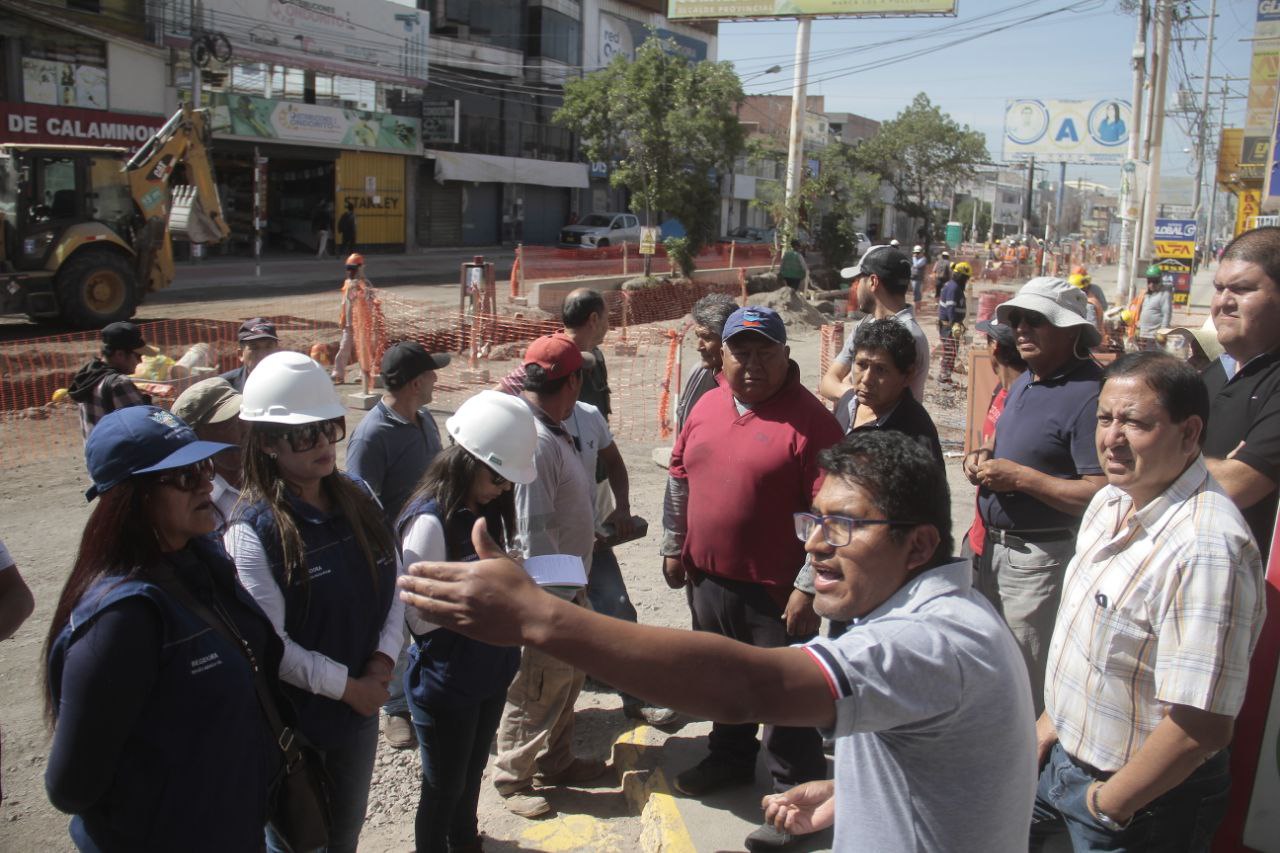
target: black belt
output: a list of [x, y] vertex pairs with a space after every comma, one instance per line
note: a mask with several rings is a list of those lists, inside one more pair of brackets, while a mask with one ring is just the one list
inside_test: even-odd
[[989, 540], [1004, 545], [1040, 542], [1061, 541], [1075, 538], [1078, 532], [1066, 528], [1048, 529], [1010, 530], [988, 527], [985, 534]]
[[1114, 772], [1101, 770], [1072, 756], [1064, 751], [1064, 753], [1072, 764], [1092, 778], [1098, 781], [1106, 781], [1114, 775]]

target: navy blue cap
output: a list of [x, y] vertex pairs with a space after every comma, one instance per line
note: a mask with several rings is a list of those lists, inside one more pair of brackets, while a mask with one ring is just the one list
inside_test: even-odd
[[153, 406], [133, 406], [111, 412], [102, 418], [93, 428], [85, 444], [86, 464], [93, 484], [86, 492], [86, 499], [91, 500], [133, 476], [184, 467], [206, 459], [233, 445], [199, 440], [195, 432], [182, 420], [166, 410]]
[[785, 344], [787, 339], [785, 324], [776, 310], [762, 306], [745, 306], [738, 309], [726, 320], [722, 334], [722, 340], [726, 341], [735, 335], [745, 332], [754, 332], [762, 335], [776, 343]]

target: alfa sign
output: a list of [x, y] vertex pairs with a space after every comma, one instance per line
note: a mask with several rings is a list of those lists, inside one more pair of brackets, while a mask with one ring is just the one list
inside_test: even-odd
[[1197, 233], [1197, 224], [1195, 220], [1172, 219], [1157, 219], [1155, 226], [1155, 253], [1158, 258], [1193, 260]]

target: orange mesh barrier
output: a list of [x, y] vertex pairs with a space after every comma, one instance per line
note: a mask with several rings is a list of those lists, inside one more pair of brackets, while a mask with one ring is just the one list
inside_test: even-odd
[[[609, 368], [614, 410], [610, 425], [617, 436], [636, 441], [656, 441], [669, 435], [673, 415], [670, 396], [684, 377], [674, 375], [677, 348], [687, 343], [679, 322], [698, 298], [712, 291], [738, 294], [737, 274], [731, 273], [724, 280], [665, 285], [641, 291], [605, 293], [614, 327], [602, 348]], [[455, 360], [440, 373], [432, 408], [450, 411], [478, 390], [492, 386], [519, 363], [529, 340], [561, 328], [558, 320], [519, 306], [497, 306], [497, 312], [468, 315], [434, 301], [416, 299], [374, 288], [378, 310], [371, 312], [369, 323], [379, 350], [369, 354], [377, 364], [387, 343], [408, 339], [418, 340], [430, 351], [455, 353]], [[83, 451], [76, 406], [58, 390], [68, 388], [75, 373], [97, 353], [100, 339], [96, 331], [0, 343], [0, 466], [78, 455]], [[157, 405], [168, 406], [190, 383], [238, 366], [236, 334], [243, 317], [235, 316], [157, 320], [138, 324], [145, 339], [174, 361], [190, 361], [192, 348], [205, 355], [195, 375], [142, 383]], [[256, 307], [261, 315], [274, 322], [285, 348], [332, 359], [342, 335], [334, 317], [334, 294], [292, 297]], [[472, 340], [476, 342], [476, 369], [489, 371], [487, 379], [476, 379], [470, 370]], [[341, 387], [343, 394], [357, 391], [358, 384]]]
[[[607, 247], [602, 249], [562, 249], [534, 246], [522, 246], [520, 253], [520, 276], [524, 282], [567, 278], [626, 275], [639, 276], [643, 273], [644, 259], [633, 245]], [[695, 259], [695, 266], [700, 269], [758, 266], [767, 266], [772, 263], [773, 247], [769, 244], [716, 244], [705, 248]], [[672, 268], [665, 246], [659, 242], [651, 266], [651, 271], [654, 276], [670, 274]]]

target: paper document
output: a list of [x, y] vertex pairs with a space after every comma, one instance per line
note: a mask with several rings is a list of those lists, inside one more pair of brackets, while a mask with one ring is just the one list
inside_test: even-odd
[[587, 585], [587, 578], [582, 559], [572, 555], [557, 554], [528, 557], [523, 562], [524, 569], [539, 586], [572, 589], [581, 589]]

